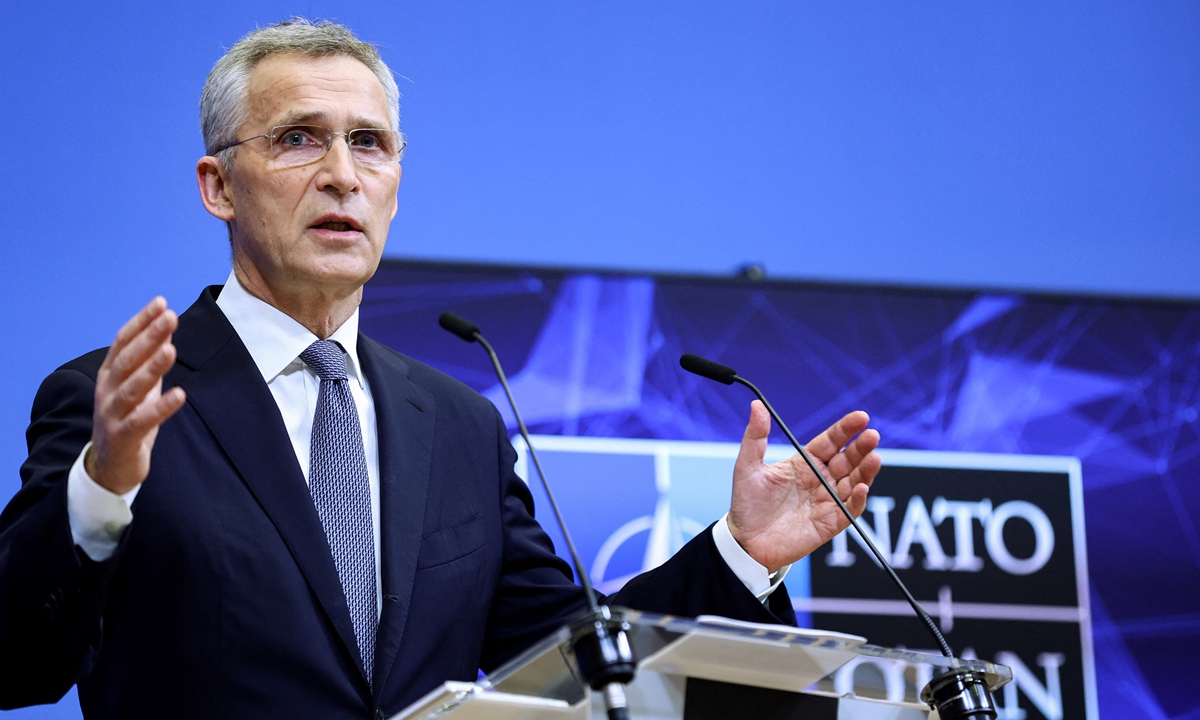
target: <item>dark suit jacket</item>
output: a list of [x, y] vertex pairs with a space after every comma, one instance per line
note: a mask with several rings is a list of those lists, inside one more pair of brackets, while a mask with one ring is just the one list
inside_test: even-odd
[[[494, 667], [556, 628], [585, 605], [581, 591], [533, 517], [531, 496], [512, 468], [515, 455], [495, 407], [465, 385], [360, 335], [358, 352], [376, 404], [379, 441], [383, 610], [378, 631], [372, 691], [364, 676], [346, 603], [325, 537], [274, 399], [238, 336], [214, 302], [220, 287], [211, 287], [183, 314], [174, 340], [179, 358], [164, 384], [186, 389], [188, 401], [159, 431], [149, 477], [134, 502], [134, 519], [112, 559], [96, 564], [74, 546], [67, 517], [66, 474], [90, 436], [95, 378], [106, 351], [98, 350], [61, 367], [44, 382], [34, 402], [21, 488], [0, 517], [0, 706], [55, 702], [76, 682], [87, 718], [193, 717], [198, 718], [278, 717], [367, 718], [397, 711], [446, 679], [475, 680], [478, 668]], [[776, 592], [769, 612], [750, 595], [720, 558], [708, 532], [701, 535], [664, 566], [635, 580], [609, 602], [653, 611], [687, 615], [711, 612], [763, 621], [794, 620], [785, 592]]]

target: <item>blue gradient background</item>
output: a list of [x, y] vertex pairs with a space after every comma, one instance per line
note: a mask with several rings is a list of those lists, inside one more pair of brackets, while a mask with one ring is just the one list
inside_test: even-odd
[[[39, 381], [60, 362], [108, 342], [120, 323], [154, 294], [163, 293], [179, 310], [229, 270], [224, 227], [205, 214], [196, 197], [192, 167], [202, 151], [195, 115], [199, 88], [216, 57], [248, 29], [297, 13], [339, 19], [376, 42], [402, 78], [404, 128], [412, 141], [388, 256], [728, 274], [745, 261], [763, 262], [771, 277], [1200, 298], [1200, 5], [1185, 2], [1013, 3], [998, 7], [952, 3], [557, 3], [247, 2], [188, 5], [149, 3], [10, 3], [3, 8], [0, 86], [7, 281], [0, 291], [15, 348], [0, 363], [7, 384], [0, 419], [0, 456], [15, 491], [29, 404]], [[12, 717], [74, 717], [77, 710], [23, 710]]]

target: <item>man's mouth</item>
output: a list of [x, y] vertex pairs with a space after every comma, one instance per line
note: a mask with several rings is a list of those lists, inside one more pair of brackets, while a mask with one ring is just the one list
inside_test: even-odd
[[338, 233], [347, 232], [362, 232], [362, 227], [354, 218], [342, 215], [329, 214], [317, 218], [317, 222], [310, 226], [314, 229], [321, 229]]
[[337, 222], [331, 221], [318, 224], [315, 227], [328, 230], [342, 232], [350, 231], [354, 229], [349, 223], [343, 222]]

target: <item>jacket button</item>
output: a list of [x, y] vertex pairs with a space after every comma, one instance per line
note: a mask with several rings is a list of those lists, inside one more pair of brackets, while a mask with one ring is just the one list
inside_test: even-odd
[[386, 716], [384, 712], [381, 708], [376, 708], [375, 715], [375, 720], [386, 720]]

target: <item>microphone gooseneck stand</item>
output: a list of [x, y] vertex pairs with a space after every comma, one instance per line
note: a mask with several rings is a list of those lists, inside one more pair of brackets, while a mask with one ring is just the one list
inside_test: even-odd
[[[890, 576], [923, 623], [933, 636], [944, 657], [953, 659], [951, 648], [929, 615], [912, 595], [878, 548], [862, 528], [803, 446], [798, 441], [761, 391], [750, 381], [740, 376], [731, 368], [693, 354], [683, 354], [679, 361], [682, 368], [697, 375], [728, 385], [738, 383], [748, 388], [761, 401], [776, 424], [782, 431], [826, 490], [880, 564]], [[951, 668], [932, 679], [921, 692], [921, 700], [937, 710], [942, 720], [995, 720], [999, 713], [984, 676], [968, 668]]]
[[470, 343], [478, 342], [486, 351], [505, 393], [542, 484], [587, 598], [588, 610], [570, 624], [572, 648], [581, 672], [593, 691], [602, 692], [609, 720], [630, 720], [624, 688], [634, 679], [636, 665], [627, 633], [630, 628], [620, 609], [599, 604], [595, 593], [544, 473], [526, 427], [520, 415], [498, 356], [475, 324], [451, 313], [441, 313], [438, 323], [442, 328]]

